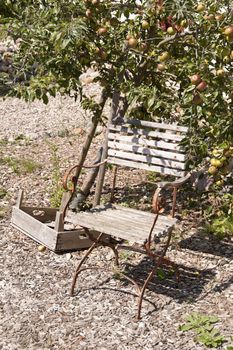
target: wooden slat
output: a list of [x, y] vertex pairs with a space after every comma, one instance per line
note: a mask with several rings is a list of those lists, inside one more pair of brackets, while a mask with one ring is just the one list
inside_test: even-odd
[[180, 142], [181, 141], [184, 139], [184, 135], [178, 135], [167, 132], [165, 133], [154, 131], [149, 131], [145, 129], [128, 128], [123, 125], [124, 126], [114, 125], [110, 125], [109, 129], [112, 131], [122, 132], [123, 133], [125, 132], [130, 135], [132, 134], [139, 135], [144, 135], [148, 137], [151, 137], [160, 138], [164, 140], [172, 140]]
[[[168, 160], [168, 167], [172, 160], [183, 162], [186, 160], [186, 155], [177, 153], [163, 151], [144, 147], [141, 147], [137, 145], [130, 145], [124, 144], [119, 142], [109, 141], [108, 145], [110, 149], [116, 150], [127, 151], [144, 155], [147, 155], [153, 157], [157, 157], [161, 158], [161, 161], [166, 160]], [[164, 163], [160, 165], [164, 165], [166, 163]], [[155, 164], [159, 164], [161, 163], [157, 163]], [[178, 162], [173, 162], [176, 163]]]
[[[155, 216], [154, 214], [120, 206], [118, 205], [110, 205], [105, 205], [96, 207], [86, 212], [80, 212], [76, 214], [72, 212], [68, 211], [67, 217], [73, 224], [77, 224], [88, 228], [121, 238], [137, 242], [141, 241], [142, 242], [147, 238], [152, 224], [154, 220]], [[176, 219], [160, 216], [153, 231], [154, 235], [160, 236], [169, 232], [173, 227], [176, 221]]]
[[[111, 209], [110, 209], [103, 211], [100, 215], [102, 216], [100, 217], [105, 217], [111, 222], [112, 218], [114, 220], [116, 216], [117, 215], [121, 221], [127, 220], [128, 221], [133, 225], [134, 225], [139, 228], [141, 227], [144, 231], [146, 226], [147, 228], [148, 226], [148, 230], [147, 234], [149, 234], [150, 228], [153, 223], [155, 215], [151, 216], [150, 217], [149, 219], [145, 216], [137, 214], [133, 214], [129, 212], [126, 210], [118, 210], [118, 211]], [[158, 220], [154, 229], [155, 232], [166, 231], [171, 226], [171, 222], [165, 222], [161, 220]], [[141, 210], [140, 213], [141, 214]]]
[[[160, 215], [158, 221], [160, 221], [171, 224], [175, 224], [177, 221], [177, 219], [167, 216]], [[117, 209], [122, 210], [127, 210], [128, 213], [137, 215], [138, 210], [136, 209], [126, 207], [128, 208], [126, 208], [120, 205], [114, 204], [112, 206]], [[151, 215], [155, 215], [155, 214], [145, 211], [140, 211], [140, 215], [145, 217], [146, 219], [150, 217]]]
[[54, 230], [53, 230], [31, 216], [22, 210], [16, 207], [13, 207], [11, 222], [11, 224], [22, 232], [24, 233], [38, 242], [41, 243], [49, 248], [54, 251], [56, 247], [56, 242], [57, 238], [55, 233]]
[[127, 121], [127, 124], [138, 126], [148, 127], [151, 128], [156, 129], [160, 129], [176, 131], [184, 133], [186, 133], [188, 132], [188, 128], [186, 127], [173, 124], [160, 123], [156, 122], [147, 121], [135, 119], [132, 119]]
[[91, 230], [95, 230], [115, 237], [131, 241], [138, 242], [143, 242], [147, 237], [141, 234], [134, 231], [125, 225], [123, 227], [119, 220], [111, 222], [110, 220], [106, 220], [106, 218], [96, 215], [92, 213], [78, 213], [76, 214], [72, 213], [68, 213], [67, 217], [71, 221], [79, 225], [87, 228]]
[[185, 170], [186, 166], [184, 163], [171, 161], [171, 160], [157, 158], [148, 154], [149, 155], [144, 155], [136, 153], [120, 151], [111, 149], [108, 150], [108, 155], [111, 157], [125, 159], [147, 163], [158, 165], [168, 168], [172, 168]]
[[[143, 222], [140, 224], [135, 225], [132, 219], [122, 218], [119, 212], [119, 217], [108, 217], [105, 215], [100, 213], [86, 212], [81, 212], [76, 214], [68, 212], [68, 216], [69, 220], [81, 226], [94, 230], [118, 237], [124, 239], [136, 242], [143, 242], [148, 236], [151, 225], [153, 221], [154, 216], [151, 217], [151, 221], [146, 224]], [[171, 227], [167, 227], [163, 229], [154, 228], [154, 235], [159, 236], [166, 234]]]
[[[99, 205], [90, 210], [92, 211], [90, 212], [96, 213], [111, 209], [119, 211], [127, 212], [128, 214], [128, 216], [134, 217], [138, 217], [139, 215], [138, 213], [140, 212], [140, 218], [145, 218], [146, 221], [150, 220], [155, 214], [151, 212], [147, 211], [144, 211], [123, 206], [123, 205], [109, 203], [104, 205]], [[167, 216], [160, 215], [158, 221], [164, 222], [166, 224], [175, 224], [177, 221], [177, 219]]]
[[[90, 247], [92, 243], [87, 237], [82, 239], [81, 235], [85, 234], [83, 228], [76, 228], [75, 230], [62, 232], [58, 232], [52, 228], [37, 219], [30, 215], [31, 210], [39, 210], [36, 208], [27, 207], [19, 208], [14, 205], [12, 212], [11, 225], [35, 241], [48, 247], [50, 250], [58, 252], [59, 251], [65, 251], [73, 249], [81, 249]], [[49, 208], [38, 208], [43, 209], [46, 213], [47, 216], [58, 210]], [[22, 210], [25, 209], [26, 211]]]
[[114, 141], [122, 141], [122, 143], [129, 144], [146, 146], [150, 147], [159, 148], [166, 150], [170, 150], [175, 152], [178, 151], [181, 153], [185, 152], [184, 151], [180, 145], [179, 147], [179, 143], [173, 142], [158, 141], [154, 140], [149, 140], [142, 136], [133, 135], [133, 136], [122, 135], [118, 133], [109, 133], [108, 135], [108, 139]]
[[109, 163], [121, 166], [129, 167], [137, 169], [142, 169], [142, 170], [158, 172], [159, 173], [169, 175], [173, 175], [178, 177], [182, 177], [185, 176], [185, 171], [173, 169], [174, 168], [168, 168], [152, 165], [144, 163], [134, 162], [136, 161], [125, 160], [117, 158], [114, 158], [109, 156], [108, 159], [108, 161]]

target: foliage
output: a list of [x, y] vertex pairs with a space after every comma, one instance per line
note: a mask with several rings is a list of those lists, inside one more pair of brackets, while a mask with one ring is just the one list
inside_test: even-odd
[[31, 159], [20, 159], [10, 156], [5, 156], [7, 157], [3, 157], [0, 161], [0, 164], [9, 166], [12, 170], [12, 171], [18, 175], [29, 173], [32, 173], [37, 170], [41, 168], [41, 165], [33, 160]]
[[3, 187], [0, 186], [0, 199], [3, 199], [7, 194], [7, 190]]
[[232, 235], [233, 229], [233, 195], [230, 193], [217, 193], [218, 190], [216, 189], [215, 193], [209, 194], [209, 201], [213, 204], [207, 208], [205, 212], [205, 219], [209, 222], [204, 229], [209, 233], [216, 235], [219, 238], [223, 238]]
[[112, 98], [114, 91], [119, 91], [121, 100], [129, 117], [161, 121], [175, 121], [182, 125], [188, 126], [190, 131], [183, 145], [190, 151], [191, 167], [199, 163], [214, 150], [223, 150], [224, 155], [213, 155], [218, 165], [221, 157], [221, 165], [210, 171], [210, 176], [213, 177], [218, 191], [223, 186], [227, 185], [232, 168], [230, 165], [233, 155], [225, 156], [226, 148], [232, 146], [233, 138], [232, 108], [233, 104], [232, 88], [233, 84], [233, 40], [232, 9], [231, 0], [204, 0], [198, 3], [194, 0], [143, 0], [139, 1], [133, 0], [74, 0], [70, 1], [60, 0], [32, 0], [26, 1], [2, 0], [0, 8], [0, 31], [7, 32], [9, 37], [17, 43], [19, 49], [8, 59], [13, 68], [13, 74], [9, 74], [8, 85], [11, 89], [11, 94], [32, 101], [37, 98], [47, 103], [50, 95], [54, 96], [58, 93], [71, 95], [81, 100], [83, 108], [91, 110], [94, 116], [100, 119], [102, 108], [91, 96], [86, 96], [82, 76], [90, 67], [98, 73], [94, 81], [100, 84], [105, 99]]
[[212, 348], [216, 348], [220, 346], [226, 341], [225, 339], [213, 325], [214, 324], [218, 321], [218, 317], [212, 316], [203, 315], [196, 313], [192, 313], [192, 314], [186, 317], [186, 319], [187, 323], [183, 324], [179, 329], [182, 331], [194, 330], [197, 334], [196, 339], [197, 342], [203, 344], [208, 347]]
[[[231, 28], [231, 14], [230, 1], [224, 0], [217, 1], [205, 0], [201, 12], [194, 0], [183, 1], [177, 0], [142, 1], [141, 4], [135, 0], [123, 1], [76, 0], [68, 2], [64, 1], [32, 0], [18, 2], [7, 0], [1, 10], [2, 22], [12, 38], [19, 41], [19, 50], [15, 53], [14, 62], [15, 76], [12, 83], [16, 94], [28, 100], [39, 98], [47, 103], [49, 94], [54, 95], [58, 92], [83, 96], [83, 88], [80, 82], [80, 75], [90, 67], [98, 71], [99, 75], [95, 80], [100, 82], [110, 97], [117, 87], [133, 110], [133, 114], [145, 118], [176, 120], [191, 127], [191, 133], [188, 142], [196, 159], [206, 154], [208, 146], [227, 139], [232, 142], [232, 124], [231, 120], [232, 102], [232, 34], [225, 35], [226, 28]], [[204, 84], [199, 86], [189, 78], [197, 75]], [[84, 99], [84, 105], [91, 106], [93, 101]], [[93, 109], [98, 108], [95, 103]], [[199, 129], [198, 133], [192, 131]]]

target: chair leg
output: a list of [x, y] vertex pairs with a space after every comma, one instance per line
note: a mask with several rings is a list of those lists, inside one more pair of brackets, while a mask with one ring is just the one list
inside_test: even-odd
[[119, 255], [117, 250], [115, 246], [111, 246], [107, 245], [113, 250], [115, 258], [115, 264], [118, 268], [119, 266]]
[[86, 253], [81, 260], [78, 265], [74, 274], [71, 287], [70, 294], [72, 297], [74, 294], [74, 290], [76, 282], [78, 276], [81, 271], [81, 267], [95, 247], [97, 247], [101, 238], [103, 235], [103, 233], [101, 233], [98, 237], [97, 239], [91, 246], [87, 251]]
[[137, 320], [140, 320], [141, 316], [141, 312], [142, 304], [143, 297], [146, 289], [153, 276], [156, 272], [157, 271], [157, 267], [156, 265], [148, 275], [147, 278], [144, 283], [141, 289], [139, 296], [138, 303]]
[[168, 238], [166, 242], [165, 247], [162, 254], [163, 258], [165, 256], [170, 244], [171, 239], [172, 235], [172, 230], [171, 230], [168, 236]]

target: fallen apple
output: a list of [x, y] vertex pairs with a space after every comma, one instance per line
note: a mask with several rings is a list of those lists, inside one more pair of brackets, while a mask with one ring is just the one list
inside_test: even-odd
[[92, 11], [89, 9], [87, 9], [85, 14], [87, 15], [85, 16], [89, 18], [92, 17]]
[[97, 32], [98, 35], [105, 35], [103, 34], [107, 33], [108, 30], [107, 27], [102, 27], [98, 29]]
[[199, 105], [203, 103], [203, 99], [201, 97], [199, 93], [196, 93], [193, 98], [193, 101], [192, 101], [195, 105]]
[[47, 248], [43, 245], [39, 245], [38, 248], [39, 253], [40, 252], [44, 252], [46, 249]]
[[215, 158], [214, 158], [210, 160], [211, 165], [217, 168], [222, 166], [222, 164], [220, 160]]

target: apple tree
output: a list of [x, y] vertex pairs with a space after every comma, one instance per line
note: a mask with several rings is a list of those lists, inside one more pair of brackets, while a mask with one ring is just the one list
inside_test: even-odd
[[[233, 8], [230, 0], [205, 0], [198, 2], [194, 0], [75, 0], [66, 1], [62, 0], [4, 0], [0, 10], [0, 25], [14, 41], [18, 42], [18, 50], [14, 53], [12, 63], [14, 74], [8, 80], [12, 94], [30, 101], [38, 98], [47, 103], [50, 95], [54, 96], [58, 93], [71, 95], [82, 100], [83, 107], [92, 110], [96, 126], [101, 119], [103, 107], [108, 99], [112, 99], [123, 104], [123, 111], [128, 118], [135, 117], [143, 119], [175, 122], [189, 127], [190, 132], [185, 144], [190, 151], [192, 162], [191, 167], [209, 157], [209, 173], [219, 188], [224, 184], [226, 178], [232, 170], [233, 134], [232, 108], [233, 104]], [[99, 73], [95, 79], [101, 85], [101, 98], [99, 103], [85, 95], [80, 77], [89, 67]]]

